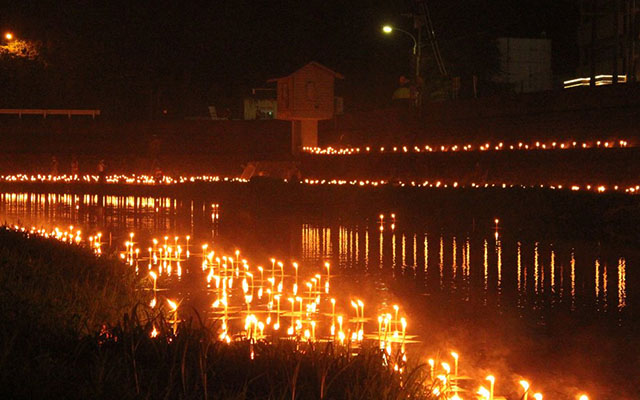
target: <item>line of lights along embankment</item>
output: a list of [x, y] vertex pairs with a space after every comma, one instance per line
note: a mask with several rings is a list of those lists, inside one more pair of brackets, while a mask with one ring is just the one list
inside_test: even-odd
[[422, 146], [404, 144], [385, 146], [337, 147], [303, 147], [304, 152], [316, 155], [346, 155], [399, 153], [397, 154], [420, 153], [449, 152], [500, 151], [529, 151], [551, 150], [606, 149], [635, 147], [626, 140], [609, 140], [579, 141], [567, 140], [565, 141], [553, 141], [545, 142], [537, 141], [529, 143], [521, 142], [507, 144], [503, 142], [493, 143], [488, 142], [478, 145], [471, 144], [421, 145]]
[[[481, 189], [485, 188], [520, 189], [539, 189], [581, 191], [600, 193], [611, 192], [621, 192], [629, 194], [637, 194], [640, 190], [640, 185], [611, 185], [595, 183], [591, 184], [531, 184], [497, 183], [481, 183], [473, 182], [464, 184], [454, 180], [401, 180], [391, 181], [383, 179], [378, 180], [368, 179], [321, 179], [305, 178], [298, 182], [307, 185], [323, 185], [373, 187], [389, 185], [400, 187], [431, 188], [439, 189], [454, 188]], [[105, 177], [105, 184], [144, 185], [173, 185], [193, 183], [231, 183], [242, 184], [249, 183], [250, 180], [237, 177], [227, 177], [208, 175], [186, 176], [163, 176], [160, 181], [149, 175], [123, 174], [115, 174]], [[79, 183], [96, 184], [100, 182], [100, 177], [96, 175], [78, 175], [15, 174], [0, 176], [0, 183]], [[282, 182], [288, 182], [284, 178]]]

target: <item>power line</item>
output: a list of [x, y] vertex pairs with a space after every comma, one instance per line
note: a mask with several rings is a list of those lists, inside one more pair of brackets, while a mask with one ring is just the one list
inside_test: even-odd
[[[426, 0], [416, 0], [416, 4], [418, 9], [418, 19], [419, 17], [426, 28], [428, 37], [440, 74], [447, 77], [447, 70], [440, 51], [429, 9], [428, 5]], [[420, 25], [417, 29], [421, 29]]]

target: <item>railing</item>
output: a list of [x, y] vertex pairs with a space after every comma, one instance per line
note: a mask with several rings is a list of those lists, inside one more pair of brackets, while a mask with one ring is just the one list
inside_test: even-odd
[[94, 119], [101, 114], [101, 110], [96, 109], [26, 109], [0, 109], [0, 115], [17, 115], [21, 120], [23, 115], [41, 115], [45, 118], [50, 115], [66, 115], [70, 120], [72, 116], [90, 116]]

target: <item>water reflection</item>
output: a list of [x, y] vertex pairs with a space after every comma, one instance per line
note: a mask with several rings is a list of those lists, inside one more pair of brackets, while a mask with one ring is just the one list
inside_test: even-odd
[[[429, 229], [414, 215], [412, 226], [406, 226], [393, 215], [389, 218], [352, 218], [348, 222], [335, 217], [319, 218], [306, 215], [279, 219], [272, 226], [261, 226], [260, 217], [253, 217], [256, 230], [249, 232], [231, 216], [226, 220], [219, 204], [215, 202], [148, 197], [16, 193], [2, 193], [0, 197], [0, 216], [7, 222], [38, 226], [73, 225], [95, 232], [101, 231], [110, 244], [122, 247], [130, 231], [137, 231], [141, 237], [167, 237], [169, 241], [176, 235], [191, 235], [194, 241], [214, 239], [233, 244], [239, 231], [243, 231], [245, 243], [234, 243], [250, 252], [274, 231], [298, 233], [273, 239], [277, 248], [269, 257], [279, 254], [314, 268], [330, 260], [337, 273], [371, 276], [375, 282], [412, 281], [420, 293], [444, 295], [452, 299], [531, 311], [557, 309], [572, 311], [581, 310], [598, 313], [623, 312], [628, 306], [627, 279], [627, 254], [609, 254], [602, 250], [562, 243], [551, 243], [519, 238], [504, 228], [483, 231], [453, 232]], [[220, 225], [229, 227], [225, 235], [220, 234]], [[188, 272], [178, 265], [178, 277]]]
[[0, 215], [8, 222], [20, 222], [26, 225], [45, 226], [72, 224], [87, 228], [108, 231], [112, 234], [120, 234], [134, 230], [142, 230], [149, 234], [158, 234], [163, 235], [168, 232], [179, 232], [188, 234], [204, 226], [211, 230], [211, 235], [215, 236], [219, 219], [219, 205], [164, 197], [117, 196], [20, 193], [1, 193], [0, 198]]
[[571, 250], [571, 258], [570, 262], [571, 268], [571, 311], [575, 310], [575, 298], [576, 294], [575, 277], [576, 279], [575, 270], [575, 265], [576, 267], [575, 258], [575, 252]]
[[626, 262], [624, 258], [620, 258], [618, 264], [618, 308], [619, 310], [623, 309], [626, 305], [626, 299], [627, 295], [626, 288]]
[[[393, 278], [415, 280], [424, 293], [442, 293], [465, 301], [480, 300], [484, 304], [494, 304], [499, 307], [510, 306], [531, 310], [565, 309], [571, 311], [580, 310], [608, 313], [609, 290], [608, 274], [612, 266], [603, 261], [603, 257], [589, 249], [577, 248], [573, 245], [558, 244], [535, 241], [528, 243], [519, 240], [515, 241], [504, 232], [496, 237], [482, 238], [442, 233], [404, 231], [398, 226], [392, 231], [379, 231], [375, 225], [342, 223], [333, 221], [326, 224], [303, 224], [303, 230], [322, 232], [323, 242], [331, 243], [332, 227], [339, 232], [337, 255], [330, 246], [323, 246], [303, 235], [303, 262], [313, 262], [317, 260], [338, 259], [342, 268], [365, 271], [374, 276], [383, 277], [387, 274]], [[615, 268], [617, 275], [617, 310], [622, 311], [627, 306], [626, 273], [626, 262], [624, 257], [619, 257]], [[595, 265], [595, 275], [587, 273], [588, 264]], [[473, 276], [481, 275], [481, 287], [477, 286]], [[435, 250], [428, 245], [431, 239], [436, 239], [437, 246]], [[481, 247], [473, 247], [472, 242], [480, 240]], [[473, 248], [480, 252], [480, 260], [475, 257]], [[370, 254], [370, 249], [374, 249], [379, 254]], [[361, 247], [366, 249], [362, 257], [360, 251]], [[429, 257], [434, 250], [436, 257]], [[378, 235], [370, 235], [374, 231], [378, 231]]]

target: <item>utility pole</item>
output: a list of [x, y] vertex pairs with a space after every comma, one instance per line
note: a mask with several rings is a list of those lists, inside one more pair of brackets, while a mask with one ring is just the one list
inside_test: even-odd
[[435, 30], [430, 11], [426, 0], [415, 0], [415, 12], [413, 15], [414, 21], [414, 25], [418, 31], [419, 43], [420, 43], [418, 57], [420, 61], [422, 46], [422, 28], [424, 27], [427, 37], [429, 46], [431, 46], [435, 62], [442, 77], [448, 78], [448, 74], [442, 57], [436, 36]]
[[416, 50], [414, 53], [415, 59], [415, 72], [416, 98], [416, 105], [420, 113], [422, 103], [422, 97], [424, 89], [422, 80], [421, 75], [421, 70], [422, 44], [422, 21], [417, 15], [413, 15], [414, 19], [414, 27], [417, 31], [417, 35]]
[[620, 8], [620, 4], [619, 0], [614, 0], [614, 41], [615, 39], [614, 48], [613, 69], [612, 80], [612, 84], [618, 84], [618, 66], [619, 46], [621, 38], [619, 32], [619, 22]]
[[631, 8], [630, 21], [629, 23], [631, 40], [629, 46], [631, 48], [630, 53], [630, 67], [627, 73], [628, 77], [631, 76], [631, 82], [636, 82], [636, 74], [637, 70], [636, 61], [636, 48], [638, 41], [638, 36], [635, 34], [636, 30], [636, 26], [639, 22], [636, 17], [637, 17], [636, 6], [636, 0], [631, 0]]
[[597, 25], [597, 15], [596, 11], [597, 7], [597, 0], [591, 0], [591, 32], [590, 55], [590, 87], [594, 88], [596, 83], [595, 80], [595, 59], [597, 32], [596, 33]]
[[432, 48], [435, 61], [440, 73], [443, 77], [447, 78], [448, 76], [440, 51], [436, 38], [435, 32], [428, 7], [425, 0], [415, 0], [414, 12], [402, 15], [412, 19], [414, 31], [417, 31], [417, 36], [407, 31], [387, 25], [382, 28], [385, 33], [391, 33], [394, 29], [403, 33], [411, 37], [414, 45], [412, 54], [414, 58], [414, 82], [416, 89], [416, 94], [415, 105], [419, 113], [422, 105], [422, 98], [424, 89], [423, 80], [421, 75], [422, 47], [423, 47], [422, 40], [423, 28], [426, 29], [427, 38]]

